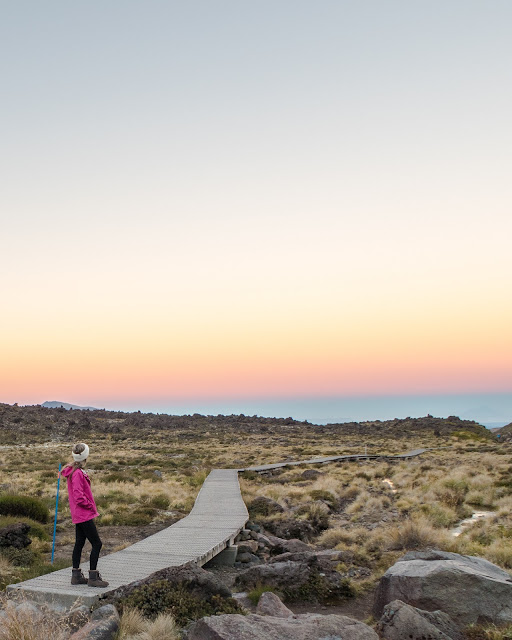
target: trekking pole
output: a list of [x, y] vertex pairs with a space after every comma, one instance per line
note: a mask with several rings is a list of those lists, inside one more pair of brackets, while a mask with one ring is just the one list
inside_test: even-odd
[[56, 501], [55, 512], [54, 522], [53, 541], [51, 559], [51, 564], [53, 564], [54, 559], [54, 555], [56, 535], [57, 516], [58, 512], [58, 506], [59, 494], [60, 482], [61, 462], [59, 465], [59, 469], [57, 487]]

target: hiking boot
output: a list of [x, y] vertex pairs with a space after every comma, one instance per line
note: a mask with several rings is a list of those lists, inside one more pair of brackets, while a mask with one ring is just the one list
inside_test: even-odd
[[88, 581], [83, 574], [81, 569], [72, 569], [72, 573], [71, 584], [73, 585], [86, 584], [89, 582]]
[[102, 579], [101, 576], [97, 570], [89, 570], [89, 578], [87, 582], [88, 586], [93, 587], [97, 587], [102, 588], [106, 587], [110, 584]]

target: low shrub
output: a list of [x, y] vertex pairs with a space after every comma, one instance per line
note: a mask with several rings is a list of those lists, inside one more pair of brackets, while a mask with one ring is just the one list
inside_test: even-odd
[[49, 509], [43, 501], [33, 497], [28, 496], [10, 495], [4, 495], [0, 497], [0, 515], [28, 517], [43, 524], [49, 522]]
[[319, 571], [312, 571], [308, 579], [304, 584], [297, 588], [287, 588], [283, 589], [283, 597], [286, 602], [303, 601], [316, 601], [325, 604], [333, 604], [342, 600], [354, 597], [356, 593], [349, 578], [343, 578], [336, 584], [330, 583]]
[[444, 528], [449, 527], [457, 523], [459, 519], [458, 514], [451, 508], [435, 502], [433, 503], [428, 503], [420, 505], [420, 510], [435, 528]]
[[114, 514], [113, 515], [111, 524], [119, 526], [143, 526], [151, 523], [157, 512], [155, 508], [151, 506], [140, 506], [131, 511], [122, 510]]
[[31, 550], [27, 548], [19, 549], [12, 547], [6, 547], [1, 549], [1, 554], [6, 558], [7, 558], [12, 565], [20, 567], [26, 567], [31, 566], [35, 562], [36, 558], [36, 554]]
[[158, 493], [150, 499], [150, 503], [149, 504], [153, 507], [157, 509], [164, 510], [168, 508], [170, 504], [170, 500], [166, 494], [162, 493]]
[[244, 613], [243, 608], [232, 598], [224, 598], [219, 595], [212, 595], [208, 598], [200, 597], [192, 592], [183, 584], [173, 584], [165, 580], [159, 580], [150, 584], [144, 585], [134, 591], [128, 596], [119, 600], [118, 604], [122, 611], [126, 608], [136, 608], [146, 617], [153, 620], [161, 613], [171, 613], [179, 626], [184, 626], [191, 621], [196, 620], [202, 617], [225, 613]]
[[207, 476], [207, 472], [199, 472], [184, 478], [184, 483], [190, 486], [197, 488], [202, 486]]

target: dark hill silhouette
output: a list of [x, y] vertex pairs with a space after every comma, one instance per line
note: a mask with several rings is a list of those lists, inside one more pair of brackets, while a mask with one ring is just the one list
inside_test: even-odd
[[187, 441], [207, 435], [212, 437], [225, 433], [237, 435], [263, 433], [289, 435], [307, 435], [339, 437], [346, 435], [358, 435], [370, 442], [372, 438], [396, 438], [426, 435], [448, 436], [454, 433], [463, 433], [479, 438], [494, 439], [494, 435], [482, 425], [470, 420], [462, 420], [458, 417], [438, 418], [430, 416], [382, 421], [355, 422], [321, 425], [315, 425], [305, 421], [298, 421], [291, 418], [272, 418], [241, 415], [175, 415], [133, 412], [119, 412], [102, 409], [83, 409], [49, 408], [41, 405], [27, 406], [0, 404], [0, 444], [31, 441], [45, 442], [52, 440], [86, 439], [90, 434], [112, 434], [119, 438], [130, 437], [149, 437], [152, 432], [171, 431]]

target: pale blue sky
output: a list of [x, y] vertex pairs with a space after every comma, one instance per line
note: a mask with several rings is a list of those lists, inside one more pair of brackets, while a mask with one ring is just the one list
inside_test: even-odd
[[[107, 349], [116, 339], [130, 364], [130, 388], [172, 385], [166, 376], [176, 361], [165, 354], [179, 352], [180, 363], [205, 372], [196, 394], [211, 392], [218, 376], [197, 355], [214, 323], [220, 351], [226, 354], [224, 397], [237, 381], [237, 369], [228, 363], [255, 343], [274, 373], [286, 358], [277, 354], [290, 325], [296, 330], [288, 350], [298, 358], [288, 368], [304, 374], [295, 387], [285, 379], [289, 372], [275, 373], [275, 394], [305, 391], [309, 371], [317, 370], [311, 393], [376, 393], [389, 391], [387, 371], [396, 366], [400, 379], [392, 389], [442, 391], [439, 381], [446, 372], [446, 391], [507, 391], [512, 385], [511, 215], [512, 2], [495, 0], [377, 1], [311, 0], [63, 2], [0, 2], [0, 151], [2, 234], [0, 293], [8, 303], [0, 320], [0, 349], [5, 355], [0, 378], [13, 402], [26, 384], [25, 400], [44, 401], [35, 390], [61, 397], [62, 380], [43, 385], [45, 362], [58, 352], [54, 369], [65, 372], [77, 395], [60, 399], [86, 405], [104, 401], [95, 386], [94, 362], [117, 360]], [[376, 357], [373, 388], [365, 388], [366, 371], [352, 390], [346, 382], [359, 356], [349, 343], [352, 335]], [[237, 393], [266, 393], [264, 363], [247, 355], [247, 370], [259, 370], [262, 379], [248, 381]], [[87, 339], [88, 379], [82, 377], [84, 354], [68, 362], [67, 354]], [[232, 341], [233, 327], [246, 329], [252, 344]], [[138, 371], [153, 366], [158, 381], [137, 380]], [[160, 361], [141, 362], [147, 352], [156, 353], [165, 346]], [[102, 389], [123, 378], [114, 372]], [[17, 366], [20, 382], [7, 387]], [[186, 391], [196, 391], [196, 381], [190, 377]], [[30, 389], [23, 372], [32, 372]], [[416, 343], [404, 346], [403, 335]]]

